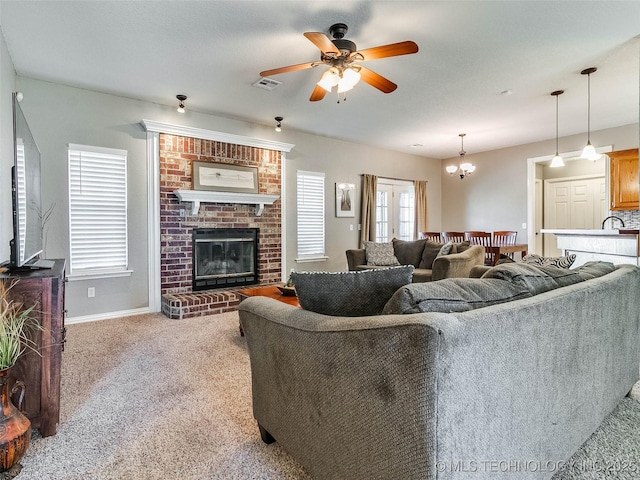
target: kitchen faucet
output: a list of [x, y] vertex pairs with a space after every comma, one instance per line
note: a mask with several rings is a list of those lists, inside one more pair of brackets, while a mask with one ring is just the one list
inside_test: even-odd
[[609, 216], [605, 218], [602, 223], [602, 228], [604, 231], [606, 221], [610, 219], [611, 219], [611, 226], [613, 230], [613, 220], [616, 219], [620, 221], [622, 227], [625, 227], [625, 223], [624, 222], [620, 217], [614, 216]]

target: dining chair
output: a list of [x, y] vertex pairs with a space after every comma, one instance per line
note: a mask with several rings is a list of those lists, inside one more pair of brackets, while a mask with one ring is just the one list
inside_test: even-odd
[[440, 232], [419, 232], [419, 239], [426, 239], [430, 241], [440, 243], [441, 241], [441, 236]]
[[[517, 232], [515, 231], [493, 231], [493, 245], [516, 245]], [[515, 258], [513, 252], [505, 254], [511, 259]]]
[[512, 245], [516, 244], [517, 232], [515, 231], [493, 231], [493, 245]]
[[465, 233], [463, 232], [442, 232], [442, 239], [445, 243], [446, 242], [450, 241], [458, 243], [465, 241]]
[[485, 265], [494, 265], [494, 252], [489, 248], [492, 247], [492, 235], [490, 232], [478, 231], [464, 231], [465, 239], [468, 240], [471, 245], [480, 245], [485, 247]]

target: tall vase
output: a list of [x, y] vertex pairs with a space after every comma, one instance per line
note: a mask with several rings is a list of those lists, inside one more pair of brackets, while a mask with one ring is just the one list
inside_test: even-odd
[[25, 387], [23, 382], [16, 382], [11, 392], [9, 389], [9, 368], [0, 371], [0, 387], [1, 405], [2, 409], [0, 412], [0, 472], [6, 471], [12, 468], [22, 457], [26, 451], [30, 443], [31, 435], [31, 424], [27, 417], [17, 408], [13, 404], [11, 400], [11, 394], [21, 391], [19, 405], [21, 405], [24, 395], [24, 389]]

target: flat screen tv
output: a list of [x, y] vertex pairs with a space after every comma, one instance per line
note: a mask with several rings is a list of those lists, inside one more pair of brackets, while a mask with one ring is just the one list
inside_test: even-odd
[[41, 195], [41, 176], [40, 153], [17, 99], [17, 94], [13, 93], [14, 164], [12, 172], [13, 238], [10, 243], [11, 251], [10, 266], [14, 268], [28, 266], [43, 251]]

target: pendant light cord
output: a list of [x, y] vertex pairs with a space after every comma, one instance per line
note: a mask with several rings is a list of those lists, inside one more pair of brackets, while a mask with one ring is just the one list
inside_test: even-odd
[[558, 155], [558, 99], [559, 95], [556, 95], [556, 158]]
[[588, 144], [592, 143], [590, 141], [590, 72], [588, 75]]

